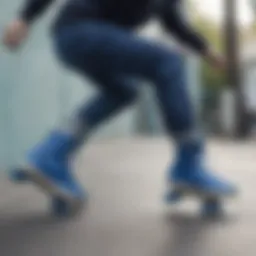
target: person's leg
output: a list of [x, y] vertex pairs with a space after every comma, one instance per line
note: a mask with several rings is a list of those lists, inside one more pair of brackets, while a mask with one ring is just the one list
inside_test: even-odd
[[[30, 179], [37, 180], [42, 178], [50, 181], [52, 187], [50, 189], [58, 193], [62, 194], [61, 190], [67, 192], [74, 198], [83, 199], [85, 194], [73, 175], [70, 171], [69, 160], [82, 143], [86, 135], [97, 126], [111, 117], [127, 106], [135, 101], [137, 93], [136, 82], [129, 77], [116, 74], [96, 73], [95, 69], [91, 69], [85, 74], [94, 79], [100, 90], [99, 94], [88, 103], [83, 104], [69, 120], [69, 124], [64, 127], [60, 127], [52, 131], [34, 147], [28, 152], [28, 159], [29, 169], [33, 168], [37, 173], [29, 173]], [[77, 58], [77, 63], [71, 62], [73, 68], [80, 71], [84, 75], [84, 70], [80, 63], [81, 58]], [[63, 200], [58, 195], [53, 204], [53, 208], [63, 208]], [[49, 193], [49, 187], [44, 180], [43, 185]], [[56, 184], [58, 188], [56, 190]]]
[[71, 116], [66, 119], [65, 125], [62, 125], [61, 130], [68, 132], [79, 138], [82, 142], [83, 138], [87, 138], [97, 127], [117, 114], [125, 108], [130, 105], [136, 100], [137, 96], [137, 82], [131, 79], [124, 77], [120, 77], [102, 76], [94, 79], [100, 89], [99, 93], [90, 100], [85, 102], [73, 112]]
[[[194, 121], [193, 114], [186, 87], [186, 81], [183, 76], [184, 68], [182, 59], [179, 55], [163, 47], [146, 40], [139, 38], [135, 35], [120, 28], [106, 23], [92, 21], [76, 25], [66, 28], [59, 32], [57, 39], [57, 46], [60, 56], [65, 63], [79, 71], [97, 77], [140, 77], [152, 81], [156, 87], [157, 92], [163, 111], [168, 130], [170, 134], [174, 134], [177, 144], [177, 163], [182, 163], [186, 162], [187, 156], [190, 160], [190, 164], [186, 165], [181, 164], [171, 172], [178, 174], [184, 173], [182, 180], [192, 186], [202, 186], [203, 183], [209, 183], [212, 179], [205, 180], [205, 176], [197, 183], [188, 178], [192, 176], [201, 177], [202, 167], [198, 159], [198, 153], [203, 151], [200, 142], [191, 135], [194, 128]], [[70, 154], [77, 145], [76, 139], [69, 135], [58, 135], [48, 140], [47, 147], [48, 152], [53, 152], [52, 149], [58, 149], [54, 155], [62, 156], [63, 161], [66, 162]], [[36, 165], [40, 169], [45, 169], [43, 158], [44, 154], [44, 149], [39, 158], [35, 157], [30, 158], [31, 165]], [[178, 182], [177, 175], [173, 175], [173, 180]], [[45, 142], [38, 146], [42, 149]], [[219, 192], [226, 193], [225, 188]], [[57, 172], [63, 171], [58, 168]], [[83, 119], [87, 119], [85, 114]], [[40, 166], [36, 163], [38, 162], [42, 165]], [[38, 158], [40, 161], [34, 161]]]
[[[124, 74], [128, 76], [136, 76], [144, 78], [151, 81], [155, 86], [167, 129], [174, 138], [177, 153], [174, 165], [170, 168], [169, 175], [169, 180], [178, 183], [186, 183], [190, 186], [208, 191], [214, 191], [218, 193], [234, 193], [234, 187], [228, 183], [214, 177], [207, 172], [201, 164], [201, 159], [204, 154], [204, 150], [202, 138], [195, 126], [195, 118], [192, 103], [191, 105], [187, 84], [185, 67], [183, 58], [179, 54], [161, 46], [140, 38], [117, 27], [99, 22], [88, 23], [81, 26], [84, 32], [83, 34], [76, 34], [75, 30], [71, 31], [77, 39], [74, 43], [73, 47], [82, 51], [77, 53], [83, 57], [88, 61], [83, 61], [82, 67], [100, 74], [108, 73]], [[75, 45], [79, 45], [83, 42], [83, 46], [77, 48]]]
[[203, 135], [200, 130], [197, 123], [193, 105], [190, 98], [189, 91], [186, 85], [187, 83], [186, 71], [184, 67], [184, 62], [181, 56], [174, 54], [172, 58], [167, 59], [166, 61], [160, 69], [161, 71], [156, 80], [156, 91], [164, 119], [167, 130], [172, 136], [174, 138], [174, 142], [176, 154], [174, 160], [174, 162], [170, 167], [167, 174], [169, 182], [173, 183], [178, 188], [182, 188], [191, 190], [191, 188], [203, 193], [208, 193], [211, 195], [232, 195], [236, 192], [236, 188], [230, 183], [211, 174], [203, 164], [205, 152]]
[[[123, 78], [102, 77], [97, 79], [102, 91], [88, 103], [83, 104], [67, 121], [67, 125], [63, 125], [53, 131], [34, 148], [31, 151], [29, 155], [29, 165], [36, 169], [37, 171], [34, 176], [42, 178], [41, 174], [52, 182], [51, 183], [58, 184], [58, 189], [55, 184], [53, 188], [57, 192], [64, 189], [69, 192], [70, 195], [79, 202], [70, 207], [65, 196], [60, 197], [55, 195], [50, 192], [53, 196], [52, 206], [54, 213], [59, 215], [74, 214], [79, 210], [78, 206], [84, 201], [85, 193], [71, 172], [68, 160], [72, 154], [74, 154], [84, 140], [84, 139], [95, 127], [115, 114], [130, 104], [136, 99], [137, 91], [132, 80]], [[49, 192], [49, 186], [45, 183], [47, 187], [47, 191]]]
[[73, 178], [70, 171], [69, 162], [70, 157], [75, 153], [82, 143], [87, 135], [97, 126], [119, 112], [124, 108], [132, 103], [136, 99], [137, 91], [132, 80], [121, 77], [119, 78], [114, 78], [102, 76], [96, 80], [98, 81], [101, 90], [98, 95], [93, 98], [89, 103], [85, 103], [76, 111], [72, 117], [68, 118], [68, 124], [60, 127], [52, 131], [35, 147], [29, 152], [29, 164], [39, 170], [41, 170], [50, 177], [66, 184], [71, 180], [73, 184], [72, 187], [74, 194], [78, 195], [82, 193], [80, 188]]

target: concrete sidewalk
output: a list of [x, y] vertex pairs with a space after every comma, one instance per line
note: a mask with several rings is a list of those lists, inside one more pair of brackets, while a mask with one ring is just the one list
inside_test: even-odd
[[49, 217], [46, 197], [29, 185], [19, 186], [14, 185], [5, 179], [0, 179], [0, 256], [154, 256], [238, 256], [242, 255], [255, 256], [256, 245], [256, 145], [246, 143], [238, 144], [233, 142], [213, 141], [209, 149], [209, 158], [212, 168], [225, 176], [238, 183], [241, 189], [241, 193], [238, 199], [228, 203], [227, 210], [228, 214], [226, 218], [216, 221], [203, 220], [199, 215], [198, 204], [191, 202], [185, 203], [179, 207], [173, 207], [167, 211], [162, 202], [162, 197], [164, 193], [164, 174], [170, 160], [170, 150], [166, 139], [148, 139], [140, 138], [131, 140], [119, 140], [107, 141], [90, 145], [81, 155], [77, 164], [78, 174], [83, 184], [87, 186], [91, 195], [88, 211], [79, 219], [67, 222], [57, 222]]

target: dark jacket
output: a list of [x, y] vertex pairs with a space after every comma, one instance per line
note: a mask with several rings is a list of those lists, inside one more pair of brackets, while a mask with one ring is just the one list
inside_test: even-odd
[[[154, 15], [157, 15], [166, 29], [171, 33], [180, 41], [197, 52], [205, 52], [207, 48], [207, 44], [200, 34], [190, 27], [190, 24], [181, 12], [181, 0], [68, 0], [61, 9], [54, 26], [55, 29], [77, 22], [85, 21], [87, 19], [99, 19], [114, 23], [129, 29], [132, 29], [145, 22]], [[26, 0], [25, 6], [21, 9], [21, 17], [28, 22], [32, 22], [55, 0]]]

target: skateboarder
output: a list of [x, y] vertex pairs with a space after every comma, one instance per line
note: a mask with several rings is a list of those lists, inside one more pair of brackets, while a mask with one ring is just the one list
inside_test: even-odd
[[[68, 0], [61, 9], [52, 28], [52, 36], [56, 54], [63, 64], [82, 75], [89, 77], [95, 81], [100, 90], [99, 94], [81, 107], [70, 120], [69, 126], [59, 127], [52, 131], [28, 153], [28, 162], [27, 175], [39, 186], [43, 188], [53, 196], [72, 202], [82, 202], [87, 196], [74, 177], [69, 163], [70, 158], [76, 151], [88, 135], [98, 126], [134, 102], [136, 98], [138, 85], [134, 79], [144, 79], [151, 83], [155, 90], [168, 134], [173, 137], [176, 149], [176, 156], [168, 171], [168, 180], [175, 186], [181, 186], [202, 193], [220, 195], [232, 195], [237, 190], [233, 185], [211, 174], [201, 161], [204, 156], [204, 143], [202, 137], [196, 128], [193, 108], [190, 101], [185, 73], [185, 68], [182, 56], [177, 52], [162, 45], [140, 37], [134, 32], [137, 27], [146, 23], [148, 19], [154, 15], [158, 17], [165, 29], [181, 43], [185, 45], [211, 64], [220, 69], [224, 68], [224, 60], [213, 52], [201, 35], [191, 28], [181, 13], [181, 0]], [[19, 13], [17, 18], [7, 26], [4, 36], [4, 44], [11, 49], [15, 49], [25, 40], [32, 25], [39, 16], [52, 4], [53, 0], [26, 0], [25, 4]]]

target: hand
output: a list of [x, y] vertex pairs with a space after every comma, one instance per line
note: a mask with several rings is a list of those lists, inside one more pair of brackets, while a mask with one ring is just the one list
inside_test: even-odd
[[219, 55], [214, 52], [210, 51], [209, 51], [204, 55], [205, 59], [209, 64], [215, 68], [219, 69], [221, 71], [226, 71], [227, 68], [226, 63], [226, 59]]
[[19, 20], [15, 20], [8, 25], [5, 30], [3, 37], [3, 43], [10, 49], [14, 49], [18, 48], [25, 39], [27, 37], [29, 28], [28, 24], [25, 21], [21, 20], [17, 19]]

